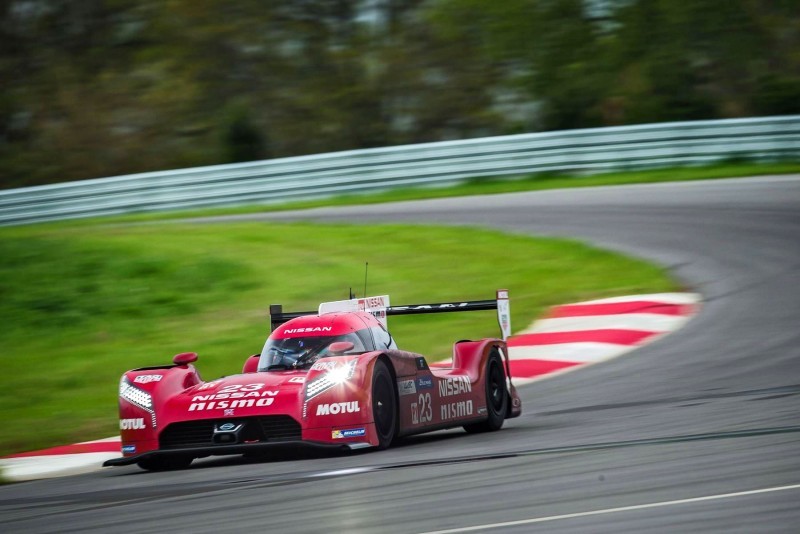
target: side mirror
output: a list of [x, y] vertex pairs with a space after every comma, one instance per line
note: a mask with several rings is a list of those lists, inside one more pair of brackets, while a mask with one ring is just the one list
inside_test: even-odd
[[185, 353], [181, 353], [174, 356], [173, 361], [174, 365], [187, 365], [193, 362], [197, 361], [198, 357], [197, 353], [191, 352], [187, 352]]
[[333, 356], [340, 356], [349, 351], [353, 350], [354, 346], [353, 342], [347, 341], [338, 341], [330, 344], [328, 348], [329, 353]]
[[244, 364], [242, 373], [251, 373], [257, 371], [258, 365], [260, 358], [260, 354], [255, 354], [248, 357]]

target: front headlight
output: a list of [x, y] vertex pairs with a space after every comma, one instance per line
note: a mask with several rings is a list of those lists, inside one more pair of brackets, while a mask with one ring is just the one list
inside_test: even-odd
[[120, 397], [148, 411], [152, 410], [152, 398], [150, 394], [130, 384], [126, 377], [120, 383], [120, 391], [119, 393]]
[[329, 371], [325, 374], [307, 383], [305, 399], [307, 401], [312, 398], [337, 385], [345, 382], [350, 379], [354, 375], [357, 359], [354, 358], [348, 362]]
[[152, 396], [147, 392], [132, 385], [126, 377], [123, 377], [120, 382], [119, 393], [119, 397], [150, 413], [152, 427], [156, 428], [156, 417], [153, 408]]

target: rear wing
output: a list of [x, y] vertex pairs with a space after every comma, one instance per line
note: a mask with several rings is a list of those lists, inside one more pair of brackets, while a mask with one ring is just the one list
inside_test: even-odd
[[[508, 290], [497, 290], [495, 300], [485, 300], [406, 305], [402, 306], [389, 306], [385, 308], [385, 316], [457, 312], [490, 310], [497, 310], [497, 316], [503, 340], [507, 339], [511, 332], [509, 295]], [[282, 305], [274, 304], [270, 306], [270, 321], [272, 330], [289, 320], [298, 317], [309, 315], [316, 315], [318, 311], [292, 312], [283, 312]], [[355, 302], [366, 299], [354, 299]]]

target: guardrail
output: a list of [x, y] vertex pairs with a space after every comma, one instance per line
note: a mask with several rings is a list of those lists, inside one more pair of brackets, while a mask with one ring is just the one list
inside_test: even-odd
[[470, 178], [512, 176], [555, 171], [585, 174], [619, 170], [705, 164], [735, 158], [754, 160], [800, 159], [800, 115], [790, 116], [654, 124], [538, 133], [350, 151], [236, 164], [146, 173], [0, 191], [0, 225], [20, 224], [83, 217], [183, 209], [305, 200], [354, 193], [363, 193], [403, 187], [448, 185]]

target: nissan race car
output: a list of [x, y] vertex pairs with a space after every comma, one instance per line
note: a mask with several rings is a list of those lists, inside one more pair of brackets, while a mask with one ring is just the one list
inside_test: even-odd
[[[500, 289], [495, 300], [429, 304], [390, 307], [388, 295], [320, 304], [318, 312], [283, 313], [281, 305], [270, 306], [272, 330], [261, 353], [248, 357], [241, 373], [204, 382], [192, 363], [197, 360], [197, 353], [176, 354], [171, 365], [134, 369], [123, 374], [118, 388], [122, 457], [106, 461], [103, 466], [137, 464], [145, 470], [185, 468], [196, 458], [214, 455], [263, 453], [271, 447], [298, 445], [336, 449], [387, 448], [398, 437], [462, 426], [468, 433], [500, 430], [505, 419], [520, 416], [521, 403], [510, 377], [506, 339], [510, 332], [508, 292]], [[503, 338], [455, 342], [449, 367], [430, 366], [424, 355], [399, 350], [387, 327], [387, 316], [496, 309]]]

